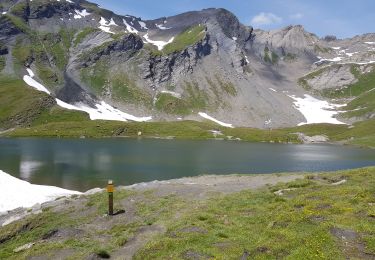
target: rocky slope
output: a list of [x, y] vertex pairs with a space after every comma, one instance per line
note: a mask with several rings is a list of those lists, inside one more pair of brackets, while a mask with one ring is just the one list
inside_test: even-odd
[[[322, 39], [304, 30], [302, 26], [291, 26], [278, 30], [266, 32], [241, 24], [233, 14], [223, 9], [208, 9], [147, 21], [129, 15], [121, 16], [86, 1], [78, 0], [71, 1], [63, 0], [3, 0], [0, 5], [0, 63], [1, 78], [13, 76], [22, 78], [26, 74], [26, 68], [30, 68], [35, 74], [34, 79], [43, 84], [53, 96], [66, 103], [91, 107], [103, 101], [121, 110], [137, 116], [151, 116], [154, 121], [171, 121], [187, 119], [204, 120], [199, 111], [235, 126], [251, 126], [260, 128], [293, 126], [305, 122], [309, 123], [328, 122], [335, 123], [361, 120], [373, 117], [375, 108], [371, 98], [375, 73], [373, 69], [375, 34], [369, 34], [339, 41], [333, 36]], [[347, 108], [339, 108], [350, 111], [338, 115], [334, 112], [328, 111], [330, 120], [322, 121], [319, 114], [338, 107], [319, 100], [349, 104]], [[310, 107], [316, 109], [312, 116]], [[315, 95], [316, 99], [304, 94]]]

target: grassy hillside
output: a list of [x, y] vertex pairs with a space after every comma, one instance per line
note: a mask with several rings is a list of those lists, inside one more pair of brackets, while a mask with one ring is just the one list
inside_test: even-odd
[[0, 129], [6, 129], [14, 127], [32, 127], [41, 124], [46, 124], [54, 122], [69, 121], [76, 121], [80, 122], [83, 120], [89, 120], [88, 115], [84, 113], [62, 109], [56, 105], [54, 98], [42, 92], [36, 90], [26, 85], [23, 80], [5, 77], [0, 77], [0, 103], [1, 107], [0, 112]]
[[[375, 191], [375, 167], [318, 174], [307, 174], [295, 181], [273, 185], [264, 185], [257, 189], [250, 188], [254, 180], [265, 178], [272, 180], [284, 174], [248, 177], [228, 176], [222, 178], [243, 178], [241, 182], [249, 182], [249, 187], [244, 190], [227, 194], [220, 191], [204, 193], [198, 198], [196, 192], [202, 192], [211, 186], [194, 186], [196, 190], [192, 189], [192, 185], [171, 185], [166, 184], [158, 189], [147, 188], [135, 190], [117, 189], [115, 193], [115, 210], [125, 209], [125, 213], [110, 217], [105, 217], [107, 196], [105, 192], [62, 201], [54, 206], [46, 206], [40, 213], [15, 222], [0, 229], [0, 259], [28, 259], [33, 256], [56, 258], [81, 259], [89, 257], [101, 257], [132, 256], [136, 259], [278, 259], [369, 259], [375, 258], [375, 199], [373, 195]], [[32, 248], [15, 253], [15, 249], [32, 242]]]

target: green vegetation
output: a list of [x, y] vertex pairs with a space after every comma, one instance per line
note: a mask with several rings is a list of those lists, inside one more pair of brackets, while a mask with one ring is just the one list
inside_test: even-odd
[[279, 60], [279, 57], [276, 52], [272, 51], [271, 52], [269, 48], [267, 45], [264, 49], [264, 61], [268, 63], [276, 64]]
[[31, 44], [26, 42], [22, 36], [18, 36], [20, 37], [17, 37], [16, 42], [13, 48], [12, 53], [14, 60], [14, 67], [16, 71], [18, 71], [22, 68], [23, 68], [25, 64], [29, 59], [32, 55], [32, 53]]
[[222, 90], [226, 92], [228, 94], [232, 96], [236, 96], [237, 95], [237, 91], [233, 83], [232, 82], [228, 82], [224, 81], [217, 75], [215, 75], [215, 77], [219, 84]]
[[49, 33], [41, 34], [36, 32], [27, 36], [25, 35], [18, 36], [13, 49], [14, 67], [15, 71], [19, 72], [29, 62], [34, 59], [36, 68], [37, 68], [36, 73], [45, 85], [52, 87], [60, 86], [63, 82], [63, 72], [67, 64], [68, 58], [68, 51], [71, 45], [74, 33], [74, 31], [72, 30], [61, 29], [59, 33]]
[[163, 50], [163, 54], [169, 54], [174, 52], [178, 52], [183, 50], [187, 47], [192, 45], [204, 39], [205, 35], [205, 26], [201, 25], [197, 25], [187, 29], [178, 35], [174, 38], [173, 42], [166, 45]]
[[27, 7], [27, 3], [25, 2], [21, 2], [16, 4], [11, 8], [11, 13], [16, 16], [20, 17], [24, 17], [26, 13]]
[[184, 100], [180, 98], [174, 96], [168, 93], [161, 93], [157, 95], [156, 99], [155, 106], [157, 110], [162, 111], [169, 114], [184, 115], [190, 114], [191, 110], [188, 103]]
[[323, 47], [319, 45], [314, 45], [314, 52], [323, 53], [328, 53], [332, 50], [329, 48]]
[[297, 59], [297, 55], [292, 53], [287, 53], [284, 57], [284, 61], [288, 62], [292, 62], [296, 60]]
[[80, 112], [67, 110], [57, 107], [53, 98], [42, 92], [33, 89], [27, 86], [22, 80], [5, 77], [0, 77], [0, 102], [1, 106], [0, 113], [0, 129], [5, 129], [13, 127], [32, 126], [54, 122], [69, 121], [73, 121], [80, 122], [84, 120], [88, 120], [87, 114]]
[[82, 69], [81, 72], [81, 77], [82, 81], [89, 85], [94, 92], [95, 94], [100, 95], [102, 94], [106, 87], [107, 83], [108, 69], [109, 69], [108, 64], [109, 60], [102, 58], [104, 59], [99, 60], [91, 67], [87, 67]]
[[113, 98], [116, 100], [128, 102], [133, 104], [142, 105], [146, 107], [152, 107], [152, 99], [151, 94], [136, 85], [136, 80], [131, 78], [126, 72], [122, 72], [120, 73], [112, 73], [107, 80], [111, 82]]
[[185, 30], [176, 36], [173, 41], [165, 46], [162, 51], [159, 51], [154, 45], [150, 44], [146, 44], [145, 47], [153, 56], [160, 56], [182, 51], [188, 47], [204, 39], [205, 35], [205, 26], [201, 25], [196, 25]]
[[358, 80], [357, 82], [345, 88], [339, 90], [331, 89], [324, 90], [321, 95], [331, 98], [338, 98], [355, 97], [360, 95], [375, 88], [375, 67], [374, 65], [370, 65], [372, 69], [371, 68], [371, 72], [363, 74], [361, 73], [359, 67], [362, 65], [354, 65], [354, 63], [351, 67], [351, 72]]
[[[285, 184], [281, 184], [259, 191], [245, 191], [231, 195], [213, 198], [199, 204], [199, 206], [169, 223], [167, 233], [160, 235], [149, 243], [136, 255], [136, 259], [177, 259], [192, 255], [215, 259], [239, 259], [243, 256], [253, 259], [277, 259], [281, 258], [294, 259], [359, 259], [366, 255], [375, 256], [375, 246], [374, 242], [375, 230], [373, 223], [373, 209], [371, 205], [375, 202], [373, 195], [375, 184], [375, 168], [369, 168], [308, 176], [306, 180], [299, 180]], [[274, 195], [274, 191], [291, 188], [296, 190], [285, 191], [283, 196]], [[347, 180], [346, 184], [334, 186], [330, 184], [343, 179]], [[346, 239], [341, 238], [344, 233], [353, 235], [346, 235]]]
[[76, 46], [80, 43], [89, 35], [95, 32], [100, 31], [96, 28], [87, 27], [85, 28], [77, 34], [74, 40], [73, 45]]
[[30, 125], [33, 120], [41, 113], [49, 108], [53, 103], [53, 99], [44, 93], [28, 88], [22, 80], [4, 77], [0, 77], [0, 102], [1, 106], [0, 113], [0, 128], [6, 128], [23, 125]]
[[6, 60], [4, 56], [0, 56], [0, 74], [5, 67], [6, 65]]
[[186, 94], [187, 98], [186, 99], [193, 111], [196, 111], [204, 109], [208, 106], [208, 97], [207, 93], [199, 88], [199, 84], [196, 82], [190, 82], [186, 81], [185, 83], [186, 87]]
[[[104, 258], [115, 256], [126, 246], [131, 247], [130, 241], [138, 241], [140, 248], [135, 250], [134, 259], [181, 259], [192, 256], [216, 259], [240, 259], [244, 256], [251, 259], [361, 259], [375, 256], [374, 196], [375, 188], [375, 167], [316, 174], [304, 174], [301, 178], [291, 182], [265, 186], [258, 189], [248, 189], [230, 194], [215, 192], [199, 198], [184, 193], [170, 194], [160, 190], [131, 191], [119, 188], [115, 192], [115, 212], [125, 208], [125, 213], [110, 218], [104, 215], [106, 211], [107, 193], [103, 192], [64, 201], [57, 207], [44, 208], [43, 212], [12, 223], [0, 229], [0, 259], [28, 259], [32, 257], [55, 257], [63, 252], [68, 253], [69, 259], [84, 259], [92, 255]], [[31, 248], [16, 253], [12, 250], [29, 243], [34, 243]], [[155, 230], [155, 234], [147, 239], [146, 230]], [[282, 196], [274, 193], [283, 189]], [[339, 185], [332, 185], [342, 180], [346, 181]], [[266, 178], [275, 178], [275, 174]], [[181, 186], [177, 189], [189, 189]]]
[[356, 98], [350, 102], [348, 103], [349, 104], [342, 109], [349, 110], [349, 111], [342, 114], [345, 117], [349, 118], [358, 117], [362, 117], [368, 115], [375, 112], [375, 91], [373, 90], [371, 91], [365, 92], [361, 94]]
[[127, 73], [123, 72], [120, 73], [116, 72], [109, 72], [109, 60], [107, 57], [103, 57], [97, 61], [91, 67], [83, 68], [81, 71], [81, 77], [82, 81], [86, 83], [93, 90], [96, 95], [100, 96], [104, 95], [107, 91], [111, 92], [114, 100], [118, 101], [122, 101], [134, 104], [142, 105], [147, 107], [151, 107], [152, 103], [152, 99], [151, 94], [144, 90], [143, 90], [136, 85], [136, 81], [131, 78]]
[[18, 29], [22, 32], [28, 34], [32, 33], [29, 27], [25, 22], [24, 20], [18, 17], [11, 14], [4, 14], [6, 15], [2, 15], [0, 19], [6, 19], [11, 23]]

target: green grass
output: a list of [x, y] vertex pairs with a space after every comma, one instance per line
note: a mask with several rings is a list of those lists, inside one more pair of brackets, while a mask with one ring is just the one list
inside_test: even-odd
[[164, 47], [162, 51], [157, 50], [155, 46], [150, 44], [145, 44], [145, 48], [154, 56], [158, 56], [167, 55], [172, 53], [179, 52], [184, 50], [188, 47], [195, 44], [204, 39], [205, 35], [206, 35], [205, 30], [205, 26], [201, 25], [196, 25], [189, 28], [188, 28], [179, 34], [174, 38], [173, 42], [168, 44]]
[[228, 82], [223, 80], [217, 75], [215, 75], [215, 77], [221, 88], [225, 93], [231, 95], [231, 96], [235, 96], [237, 95], [237, 91], [233, 83], [232, 82]]
[[137, 86], [136, 80], [130, 77], [130, 75], [122, 71], [123, 72], [112, 73], [107, 79], [110, 83], [112, 90], [113, 97], [115, 100], [132, 103], [133, 104], [142, 105], [146, 107], [152, 107], [152, 98], [151, 94]]
[[187, 29], [181, 33], [176, 36], [172, 43], [168, 44], [164, 47], [163, 52], [164, 54], [168, 54], [181, 51], [194, 44], [202, 40], [205, 36], [205, 26], [201, 25], [197, 25]]
[[[360, 258], [360, 253], [348, 246], [338, 237], [333, 234], [333, 229], [349, 230], [355, 232], [359, 238], [354, 242], [363, 247], [363, 253], [375, 255], [375, 245], [372, 240], [375, 235], [371, 207], [367, 203], [374, 202], [375, 168], [368, 168], [321, 175], [315, 180], [309, 180], [299, 181], [280, 185], [259, 191], [245, 191], [228, 196], [216, 197], [200, 204], [189, 212], [169, 223], [167, 233], [154, 239], [136, 255], [135, 259], [177, 259], [184, 258], [188, 252], [214, 259], [239, 259], [246, 254], [250, 259], [331, 259]], [[285, 196], [278, 196], [272, 193], [275, 189], [298, 188], [295, 190], [287, 192]], [[329, 186], [330, 181], [342, 178], [349, 180], [346, 184], [339, 186]], [[184, 232], [183, 230], [191, 226], [203, 232]], [[341, 249], [346, 246], [346, 251]]]
[[6, 65], [6, 60], [4, 56], [0, 56], [0, 74], [5, 67]]
[[101, 95], [108, 84], [107, 85], [108, 69], [108, 63], [107, 59], [101, 59], [96, 62], [92, 67], [83, 68], [81, 71], [81, 77], [82, 81], [86, 83], [89, 87], [90, 86], [94, 93], [98, 95]]
[[191, 110], [188, 103], [184, 100], [180, 98], [175, 97], [172, 95], [168, 93], [159, 93], [156, 98], [155, 106], [157, 110], [162, 111], [168, 114], [185, 115], [190, 114]]
[[8, 128], [16, 126], [29, 125], [42, 113], [49, 108], [49, 106], [53, 105], [54, 100], [46, 94], [27, 87], [25, 83], [21, 80], [12, 78], [2, 77], [0, 79], [0, 102], [1, 106], [0, 113], [0, 128]]
[[13, 127], [23, 127], [36, 126], [40, 124], [45, 124], [54, 122], [71, 121], [81, 122], [89, 119], [87, 114], [82, 112], [66, 110], [56, 106], [55, 99], [46, 94], [36, 90], [26, 85], [22, 80], [13, 78], [4, 77], [0, 77], [0, 102], [1, 106], [0, 113], [0, 129], [5, 129]]
[[362, 65], [355, 65], [353, 64], [351, 68], [351, 72], [358, 80], [357, 82], [345, 88], [339, 90], [329, 89], [323, 91], [321, 95], [331, 98], [340, 98], [355, 97], [365, 93], [366, 92], [370, 90], [375, 88], [375, 66], [373, 65], [369, 65], [373, 67], [372, 68], [371, 72], [363, 74], [361, 74], [359, 68]]
[[31, 29], [29, 27], [25, 22], [24, 20], [18, 17], [11, 14], [6, 14], [1, 16], [5, 18], [0, 18], [1, 19], [6, 19], [14, 25], [17, 29], [26, 34], [30, 34], [31, 33]]
[[353, 100], [352, 101], [348, 103], [349, 104], [342, 109], [347, 110], [351, 110], [351, 111], [341, 114], [345, 117], [350, 118], [357, 117], [361, 117], [375, 113], [375, 90], [371, 90], [373, 91], [366, 92], [361, 94]]
[[[217, 259], [240, 259], [244, 255], [251, 259], [362, 259], [365, 254], [370, 257], [375, 255], [374, 195], [375, 189], [375, 167], [316, 174], [305, 174], [303, 178], [295, 181], [268, 186], [255, 190], [245, 190], [228, 195], [217, 193], [198, 199], [181, 197], [177, 195], [162, 196], [151, 190], [143, 192], [120, 189], [115, 190], [115, 210], [124, 209], [130, 211], [126, 214], [110, 218], [103, 216], [106, 211], [107, 193], [103, 192], [79, 198], [74, 202], [65, 202], [65, 207], [47, 207], [41, 213], [10, 224], [0, 229], [0, 259], [28, 259], [33, 256], [48, 256], [52, 257], [62, 249], [73, 249], [72, 259], [84, 259], [93, 254], [109, 257], [117, 250], [127, 245], [139, 231], [151, 225], [164, 226], [166, 231], [154, 237], [137, 251], [133, 259], [179, 259], [192, 255]], [[84, 230], [80, 238], [61, 237], [50, 240], [45, 238], [54, 231], [63, 229]], [[35, 243], [32, 248], [15, 254], [13, 249], [31, 242]], [[350, 232], [355, 235], [355, 239], [348, 238], [344, 239], [337, 231]], [[291, 188], [281, 196], [273, 193], [278, 190]], [[345, 183], [338, 185], [331, 184], [344, 179]]]
[[77, 34], [75, 38], [73, 44], [75, 48], [79, 43], [80, 43], [89, 35], [93, 33], [98, 31], [98, 29], [96, 28], [87, 27], [85, 28]]
[[199, 88], [199, 84], [196, 82], [190, 82], [186, 81], [185, 83], [186, 87], [185, 90], [187, 92], [183, 94], [184, 98], [186, 95], [186, 100], [189, 104], [189, 106], [192, 110], [194, 112], [204, 109], [208, 107], [208, 94], [203, 90]]
[[16, 42], [13, 48], [12, 52], [14, 65], [14, 69], [17, 71], [24, 67], [25, 63], [29, 60], [32, 55], [32, 48], [30, 43], [27, 43], [24, 37], [20, 36], [16, 38]]

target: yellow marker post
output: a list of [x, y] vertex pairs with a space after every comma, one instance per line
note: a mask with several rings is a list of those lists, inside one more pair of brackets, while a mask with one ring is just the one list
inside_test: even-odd
[[110, 180], [109, 179], [107, 187], [108, 197], [109, 201], [108, 199], [108, 215], [113, 215], [113, 197], [114, 187], [113, 182], [114, 181]]

